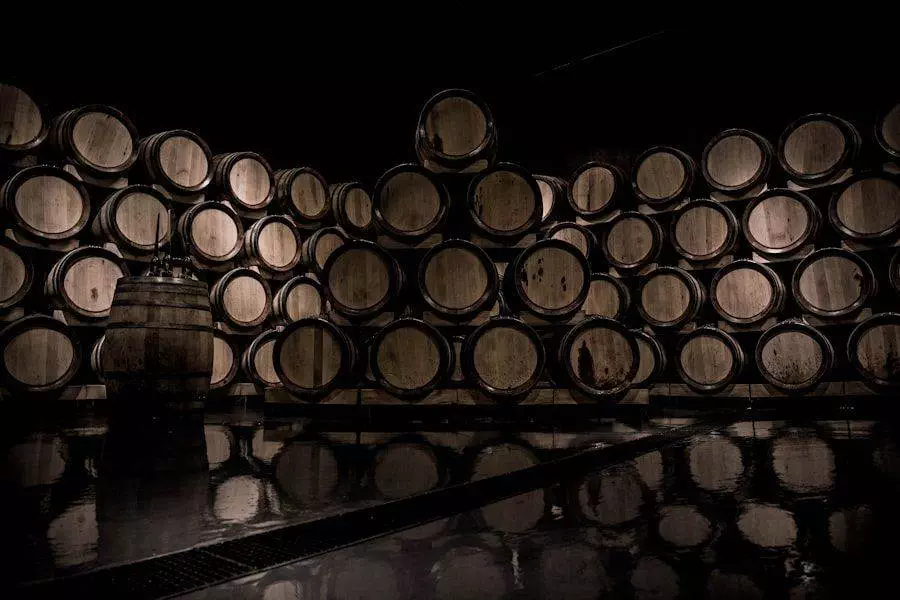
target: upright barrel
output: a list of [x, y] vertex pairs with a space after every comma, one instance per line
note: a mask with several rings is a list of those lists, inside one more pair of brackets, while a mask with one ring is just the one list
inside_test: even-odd
[[33, 282], [34, 272], [31, 261], [22, 248], [3, 237], [0, 241], [0, 310], [8, 309], [19, 303], [28, 293]]
[[129, 275], [129, 271], [125, 262], [116, 254], [104, 248], [95, 246], [83, 246], [67, 253], [53, 266], [48, 275], [45, 286], [45, 292], [55, 305], [70, 311], [82, 319], [100, 319], [109, 316], [118, 280]]
[[403, 275], [396, 260], [380, 246], [364, 240], [350, 240], [339, 247], [330, 255], [325, 265], [323, 276], [326, 294], [333, 310], [347, 319], [368, 319], [389, 308], [396, 303], [403, 284]]
[[371, 364], [372, 372], [379, 385], [394, 395], [407, 397], [425, 395], [447, 380], [453, 368], [454, 355], [447, 341], [437, 329], [421, 320], [413, 318], [403, 318], [394, 321], [380, 330], [371, 341]]
[[676, 369], [681, 379], [692, 389], [701, 393], [716, 393], [735, 382], [743, 369], [745, 361], [743, 350], [740, 345], [730, 334], [713, 327], [705, 326], [688, 333], [680, 339], [676, 351]]
[[212, 368], [210, 376], [210, 390], [220, 389], [230, 385], [236, 376], [238, 371], [239, 361], [238, 355], [234, 346], [221, 332], [215, 330], [213, 339], [212, 364]]
[[376, 225], [385, 234], [402, 241], [412, 241], [423, 238], [436, 231], [441, 227], [446, 219], [449, 205], [449, 195], [445, 187], [433, 174], [422, 167], [412, 164], [402, 164], [390, 169], [382, 175], [376, 184], [373, 195], [373, 209]]
[[48, 126], [37, 103], [23, 90], [15, 86], [0, 83], [0, 150], [11, 152], [27, 152], [39, 146], [47, 136]]
[[522, 395], [531, 390], [543, 373], [545, 358], [544, 345], [536, 331], [520, 320], [508, 317], [494, 317], [478, 327], [466, 338], [461, 351], [462, 371], [468, 381], [489, 395], [500, 397], [514, 397]]
[[499, 286], [499, 278], [494, 264], [483, 249], [467, 241], [458, 239], [449, 239], [430, 249], [421, 260], [418, 270], [418, 284], [421, 295], [430, 308], [438, 314], [453, 319], [464, 319], [480, 311], [489, 309], [496, 299]]
[[322, 316], [324, 308], [324, 293], [321, 285], [318, 281], [307, 275], [300, 275], [289, 280], [283, 284], [273, 298], [273, 306], [272, 310], [275, 320], [282, 325], [304, 318]]
[[569, 184], [564, 180], [553, 176], [533, 174], [541, 195], [541, 223], [546, 223], [565, 199], [568, 195]]
[[734, 247], [738, 238], [740, 227], [736, 217], [726, 205], [712, 200], [702, 199], [688, 203], [677, 212], [671, 226], [671, 238], [672, 244], [677, 253], [689, 261], [700, 262], [713, 261], [730, 252]]
[[600, 316], [615, 319], [622, 319], [630, 304], [630, 294], [628, 289], [620, 279], [604, 273], [594, 273], [591, 278], [590, 287], [582, 309], [587, 316]]
[[76, 337], [70, 328], [60, 321], [41, 315], [29, 315], [9, 324], [0, 331], [0, 376], [8, 387], [26, 392], [50, 392], [61, 389], [74, 377], [79, 368], [81, 360], [80, 348]]
[[4, 209], [17, 229], [40, 241], [58, 241], [70, 239], [78, 235], [88, 223], [91, 211], [90, 199], [86, 190], [78, 179], [64, 170], [49, 166], [36, 166], [23, 169], [6, 181], [0, 190], [0, 197]]
[[631, 383], [631, 387], [640, 387], [651, 383], [663, 373], [666, 367], [667, 361], [665, 349], [657, 337], [640, 329], [632, 329], [631, 332], [634, 336], [638, 347], [639, 355], [639, 361], [638, 368]]
[[448, 89], [437, 94], [427, 101], [419, 115], [415, 138], [417, 154], [423, 159], [423, 164], [433, 163], [441, 168], [453, 171], [461, 171], [480, 163], [486, 165], [492, 162], [496, 151], [497, 135], [492, 115], [486, 103], [470, 91], [459, 89]]
[[734, 324], [747, 325], [759, 322], [779, 312], [785, 304], [785, 287], [780, 277], [769, 266], [749, 260], [738, 260], [716, 271], [710, 286], [710, 300], [713, 307], [722, 318]]
[[349, 338], [338, 328], [330, 322], [320, 318], [309, 318], [296, 321], [288, 325], [277, 338], [273, 350], [273, 359], [275, 371], [282, 384], [292, 392], [303, 396], [314, 397], [323, 395], [345, 380], [353, 370], [356, 352]]
[[685, 153], [679, 149], [667, 146], [656, 146], [645, 151], [636, 160], [632, 174], [632, 187], [638, 198], [644, 202], [654, 205], [664, 204], [681, 199], [689, 193], [693, 183], [696, 167], [694, 161]]
[[830, 370], [833, 362], [833, 349], [828, 339], [820, 332], [803, 321], [796, 319], [788, 319], [768, 328], [759, 339], [756, 346], [755, 357], [758, 369], [767, 382], [780, 390], [790, 393], [802, 393], [815, 387]]
[[590, 261], [592, 260], [594, 249], [597, 244], [595, 234], [584, 226], [575, 223], [567, 222], [561, 222], [551, 227], [546, 233], [545, 237], [549, 239], [556, 239], [568, 242], [574, 246]]
[[193, 206], [179, 217], [177, 228], [184, 248], [194, 258], [202, 264], [215, 266], [227, 263], [237, 257], [243, 246], [244, 229], [239, 217], [229, 206], [218, 202], [205, 202]]
[[110, 106], [95, 104], [74, 109], [63, 113], [53, 121], [49, 139], [60, 153], [90, 176], [100, 178], [114, 178], [121, 177], [130, 169], [137, 159], [138, 135], [134, 126], [128, 118], [120, 111]]
[[570, 206], [575, 213], [587, 219], [596, 218], [609, 211], [614, 207], [618, 198], [623, 192], [625, 178], [620, 169], [612, 164], [594, 161], [585, 164], [578, 168], [572, 175], [569, 189], [568, 199]]
[[805, 194], [785, 189], [773, 189], [767, 191], [750, 201], [744, 211], [742, 218], [742, 229], [749, 244], [758, 252], [765, 255], [788, 255], [798, 251], [808, 244], [813, 242], [818, 231], [821, 215], [817, 207]]
[[332, 212], [328, 191], [328, 184], [322, 175], [308, 166], [277, 171], [274, 175], [277, 200], [283, 212], [292, 216], [300, 227], [312, 227], [320, 225]]
[[593, 397], [604, 397], [622, 392], [628, 389], [637, 372], [639, 365], [639, 350], [633, 334], [618, 321], [601, 317], [594, 317], [580, 323], [565, 334], [559, 347], [558, 360], [570, 382], [583, 392]]
[[237, 268], [226, 273], [215, 283], [210, 291], [210, 302], [213, 313], [217, 319], [221, 320], [234, 327], [241, 329], [253, 328], [265, 322], [270, 315], [272, 298], [271, 290], [263, 277], [254, 270], [247, 268]]
[[900, 103], [897, 103], [880, 118], [877, 121], [875, 127], [875, 137], [880, 147], [891, 157], [895, 160], [900, 158]]
[[332, 210], [338, 225], [346, 231], [357, 236], [365, 236], [371, 232], [373, 225], [373, 204], [369, 192], [358, 182], [350, 182], [333, 185], [329, 188]]
[[728, 129], [714, 136], [704, 149], [701, 160], [701, 171], [707, 183], [713, 188], [727, 194], [738, 195], [766, 182], [773, 160], [773, 147], [764, 137], [745, 129]]
[[102, 237], [114, 243], [123, 250], [137, 254], [147, 254], [152, 252], [158, 247], [168, 246], [172, 233], [172, 225], [169, 213], [169, 197], [155, 188], [144, 185], [132, 185], [112, 193], [104, 203], [94, 220], [92, 231], [95, 236]]
[[252, 340], [242, 355], [241, 364], [244, 371], [252, 381], [264, 387], [276, 387], [280, 385], [280, 381], [274, 367], [273, 353], [275, 342], [279, 335], [279, 331], [273, 329], [264, 332]]
[[637, 308], [642, 318], [651, 325], [659, 327], [679, 327], [696, 318], [705, 300], [704, 290], [695, 277], [686, 271], [676, 267], [659, 267], [642, 277], [636, 290]]
[[288, 217], [281, 215], [269, 215], [257, 221], [247, 229], [244, 235], [244, 250], [251, 263], [257, 266], [267, 274], [282, 275], [290, 273], [301, 260], [301, 240], [294, 222]]
[[881, 313], [868, 318], [857, 326], [851, 334], [847, 346], [847, 354], [849, 361], [866, 380], [880, 387], [894, 387], [900, 385], [900, 313]]
[[822, 317], [838, 317], [852, 313], [860, 309], [877, 290], [875, 277], [868, 263], [858, 254], [838, 248], [822, 248], [805, 257], [797, 266], [792, 277], [792, 292], [797, 303], [806, 312]]
[[185, 130], [170, 130], [155, 134], [141, 140], [138, 149], [138, 161], [135, 170], [149, 183], [157, 184], [178, 197], [202, 193], [212, 180], [212, 155], [205, 141], [195, 133]]
[[861, 138], [855, 127], [845, 120], [830, 114], [816, 113], [799, 118], [788, 126], [782, 134], [778, 142], [777, 155], [780, 165], [791, 179], [800, 184], [813, 184], [827, 181], [836, 177], [851, 165], [859, 150]]
[[199, 281], [162, 277], [127, 277], [119, 280], [106, 332], [103, 353], [103, 370], [109, 396], [132, 402], [196, 400], [209, 390], [213, 363], [213, 331], [207, 285]]
[[900, 177], [886, 173], [858, 175], [846, 182], [834, 195], [829, 206], [829, 221], [845, 237], [864, 242], [877, 242], [896, 236], [900, 231]]
[[648, 216], [636, 211], [627, 211], [619, 214], [608, 222], [602, 230], [601, 248], [609, 263], [619, 269], [637, 269], [651, 263], [658, 255], [662, 247], [663, 232], [657, 221]]
[[521, 166], [511, 163], [500, 163], [478, 174], [471, 180], [468, 190], [469, 215], [476, 229], [486, 236], [502, 239], [516, 238], [529, 232], [540, 222], [542, 214], [541, 192], [534, 177]]
[[275, 192], [275, 182], [273, 173], [269, 165], [263, 157], [253, 152], [236, 152], [213, 156], [213, 171], [212, 185], [222, 200], [227, 200], [235, 206], [236, 210], [251, 213], [265, 210], [273, 200]]
[[508, 301], [542, 318], [551, 319], [566, 319], [580, 309], [588, 293], [590, 282], [590, 268], [585, 256], [569, 243], [554, 239], [545, 239], [533, 244], [521, 252], [506, 267], [503, 283], [507, 292], [503, 295]]

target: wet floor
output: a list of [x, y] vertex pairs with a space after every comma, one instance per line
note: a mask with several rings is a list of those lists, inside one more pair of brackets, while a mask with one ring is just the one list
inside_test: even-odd
[[[882, 597], [876, 586], [892, 582], [893, 545], [900, 530], [896, 507], [900, 497], [900, 452], [894, 428], [878, 421], [758, 422], [745, 421], [603, 470], [388, 536], [192, 594], [195, 598], [599, 598], [739, 598]], [[1, 543], [13, 561], [13, 580], [29, 580], [90, 570], [331, 515], [525, 467], [587, 449], [636, 439], [684, 420], [660, 420], [638, 428], [615, 422], [599, 424], [590, 432], [320, 432], [304, 421], [228, 422], [207, 418], [181, 446], [182, 468], [135, 474], [105, 468], [112, 441], [103, 426], [64, 427], [28, 434], [8, 448], [3, 474], [4, 493], [16, 515]]]

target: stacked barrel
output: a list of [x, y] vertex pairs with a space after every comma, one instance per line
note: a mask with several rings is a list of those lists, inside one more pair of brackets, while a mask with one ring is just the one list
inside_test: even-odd
[[878, 391], [900, 383], [900, 316], [894, 314], [900, 277], [894, 247], [900, 234], [900, 181], [887, 161], [898, 160], [898, 107], [885, 111], [869, 137], [843, 117], [810, 113], [767, 137], [745, 129], [728, 129], [713, 136], [703, 149], [663, 144], [634, 153], [634, 159], [592, 160], [575, 167], [567, 179], [504, 160], [493, 115], [483, 99], [468, 90], [447, 89], [425, 102], [415, 132], [415, 161], [390, 166], [376, 182], [332, 181], [308, 165], [277, 169], [252, 149], [214, 153], [198, 134], [178, 128], [141, 137], [135, 123], [117, 109], [103, 105], [78, 106], [50, 120], [25, 90], [0, 84], [0, 157], [6, 177], [1, 194], [5, 233], [0, 244], [0, 315], [9, 325], [1, 334], [5, 385], [30, 391], [98, 381], [89, 365], [100, 363], [101, 340], [118, 278], [144, 271], [157, 247], [186, 255], [207, 286], [216, 327], [213, 388], [226, 390], [241, 380], [263, 387], [281, 386], [312, 401], [337, 388], [376, 387], [402, 401], [415, 402], [444, 387], [467, 387], [499, 401], [517, 403], [537, 388], [568, 388], [580, 402], [619, 398], [631, 387], [680, 383], [700, 394], [730, 393], [739, 384], [762, 384], [780, 392], [805, 393], [830, 381], [863, 380]]

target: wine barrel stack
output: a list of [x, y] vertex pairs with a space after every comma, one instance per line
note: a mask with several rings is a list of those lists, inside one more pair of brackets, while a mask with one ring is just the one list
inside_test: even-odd
[[286, 390], [300, 400], [316, 403], [335, 390], [375, 388], [396, 403], [417, 403], [446, 388], [464, 388], [486, 402], [513, 404], [540, 397], [542, 389], [565, 390], [579, 403], [616, 403], [633, 389], [657, 386], [665, 393], [713, 396], [844, 393], [851, 388], [891, 394], [900, 379], [900, 105], [874, 107], [869, 122], [816, 111], [763, 131], [726, 127], [706, 133], [704, 147], [664, 138], [645, 148], [598, 152], [560, 172], [515, 162], [501, 145], [495, 116], [483, 98], [469, 90], [446, 89], [423, 103], [407, 161], [384, 165], [383, 175], [371, 181], [346, 177], [331, 181], [326, 167], [272, 163], [252, 148], [211, 148], [199, 133], [181, 128], [148, 132], [115, 107], [95, 103], [48, 114], [42, 102], [14, 84], [0, 83], [0, 212], [0, 373], [4, 390], [56, 394], [66, 386], [119, 381], [124, 368], [105, 374], [104, 365], [129, 358], [106, 356], [116, 337], [105, 336], [120, 279], [141, 275], [159, 250], [186, 256], [208, 292], [213, 319], [213, 394], [235, 393], [237, 382]]

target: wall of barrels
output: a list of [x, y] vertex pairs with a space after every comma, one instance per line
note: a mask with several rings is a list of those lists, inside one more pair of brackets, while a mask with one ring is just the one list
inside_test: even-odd
[[276, 167], [249, 149], [210, 149], [199, 135], [183, 129], [144, 133], [115, 107], [91, 104], [51, 116], [23, 89], [0, 83], [0, 163], [3, 236], [0, 240], [0, 378], [10, 391], [57, 393], [67, 385], [99, 383], [104, 329], [118, 278], [145, 271], [157, 247], [188, 258], [209, 288], [216, 329], [212, 389], [226, 392], [239, 382], [286, 390], [294, 400], [322, 401], [344, 390], [374, 390], [364, 401], [439, 402], [443, 389], [466, 389], [472, 402], [528, 402], [540, 397], [576, 403], [622, 399], [633, 389], [727, 395], [881, 392], [900, 383], [900, 316], [894, 312], [900, 291], [900, 104], [879, 115], [873, 131], [831, 114], [811, 113], [783, 127], [777, 140], [743, 129], [724, 130], [699, 149], [660, 144], [631, 157], [587, 162], [567, 173], [537, 173], [503, 158], [495, 119], [486, 103], [468, 90], [446, 90], [427, 100], [418, 116], [410, 162], [388, 167], [377, 181], [331, 181], [310, 166]]

